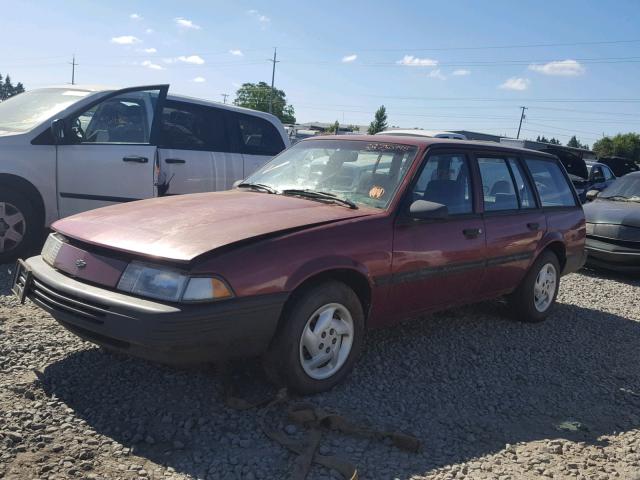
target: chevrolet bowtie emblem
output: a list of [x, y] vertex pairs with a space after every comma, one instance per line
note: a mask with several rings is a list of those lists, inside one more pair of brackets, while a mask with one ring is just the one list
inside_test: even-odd
[[76, 267], [80, 269], [85, 268], [87, 265], [86, 261], [82, 259], [77, 259], [75, 263]]

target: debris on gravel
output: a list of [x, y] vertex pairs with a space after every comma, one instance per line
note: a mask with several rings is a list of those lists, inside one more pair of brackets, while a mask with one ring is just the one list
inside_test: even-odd
[[[490, 302], [436, 314], [368, 335], [365, 350], [349, 380], [330, 391], [304, 400], [376, 429], [399, 431], [418, 437], [423, 447], [417, 454], [400, 450], [389, 443], [324, 431], [318, 452], [323, 455], [338, 455], [357, 465], [361, 479], [560, 478], [593, 479], [640, 478], [640, 281], [585, 270], [562, 279], [558, 305], [546, 323], [524, 324], [511, 321], [502, 302]], [[178, 370], [111, 354], [73, 336], [30, 302], [20, 306], [10, 293], [10, 266], [0, 266], [0, 478], [171, 479], [286, 479], [296, 457], [263, 435], [259, 425], [260, 409], [240, 411], [225, 406], [223, 378], [214, 369]], [[233, 370], [238, 392], [258, 397], [269, 389], [256, 362], [244, 362]], [[289, 437], [304, 435], [304, 427], [290, 424], [284, 411], [270, 419]], [[313, 464], [310, 479], [338, 479], [336, 472]]]

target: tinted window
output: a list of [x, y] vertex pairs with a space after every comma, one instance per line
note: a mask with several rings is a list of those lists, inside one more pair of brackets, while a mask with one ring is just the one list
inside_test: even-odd
[[215, 108], [181, 102], [167, 101], [163, 111], [162, 135], [159, 143], [161, 147], [167, 148], [191, 150], [228, 151], [228, 144], [224, 119], [224, 112]]
[[445, 155], [434, 155], [430, 156], [418, 179], [413, 191], [413, 200], [425, 200], [446, 205], [450, 214], [459, 214], [472, 213], [473, 207], [468, 162], [464, 154], [447, 154]]
[[526, 178], [526, 175], [523, 168], [516, 159], [509, 159], [509, 164], [515, 180], [520, 202], [520, 207], [524, 209], [536, 207], [535, 198], [529, 182]]
[[518, 201], [509, 169], [505, 159], [497, 158], [477, 158], [482, 180], [484, 200], [484, 207], [485, 211], [511, 210], [518, 208]]
[[602, 168], [604, 172], [605, 180], [611, 180], [615, 178], [615, 177], [612, 172], [608, 167], [604, 166]]
[[112, 97], [90, 108], [71, 120], [70, 125], [72, 141], [76, 143], [149, 143], [153, 113], [153, 107], [158, 95], [158, 91], [134, 91]]
[[243, 114], [236, 114], [234, 118], [239, 130], [240, 141], [240, 145], [242, 153], [261, 155], [276, 155], [285, 148], [284, 143], [278, 131], [273, 124], [268, 121], [261, 118]]
[[559, 166], [555, 161], [529, 158], [525, 162], [534, 180], [543, 207], [571, 206], [575, 206], [575, 200], [570, 186]]

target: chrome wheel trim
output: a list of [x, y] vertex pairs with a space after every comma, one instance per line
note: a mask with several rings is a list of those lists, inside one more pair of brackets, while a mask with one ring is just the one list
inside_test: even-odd
[[22, 212], [13, 204], [6, 202], [0, 202], [0, 253], [8, 252], [18, 247], [22, 242], [26, 233], [26, 221]]
[[555, 266], [551, 263], [546, 263], [541, 268], [538, 273], [534, 286], [534, 305], [537, 311], [541, 313], [545, 312], [551, 305], [553, 301], [555, 293], [557, 281], [557, 272]]
[[304, 372], [314, 380], [323, 380], [329, 378], [337, 373], [342, 367], [348, 358], [353, 345], [354, 327], [352, 316], [346, 307], [338, 303], [331, 303], [318, 308], [309, 318], [303, 330], [299, 343], [299, 359]]

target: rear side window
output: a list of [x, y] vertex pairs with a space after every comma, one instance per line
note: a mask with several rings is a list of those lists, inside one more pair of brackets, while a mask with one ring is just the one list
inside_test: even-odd
[[520, 201], [520, 207], [523, 209], [536, 208], [535, 197], [532, 190], [523, 168], [519, 162], [516, 159], [510, 158], [509, 163], [516, 183], [517, 191]]
[[478, 165], [480, 170], [483, 188], [484, 204], [485, 211], [513, 210], [518, 209], [518, 201], [510, 171], [505, 159], [499, 158], [480, 158], [478, 160]]
[[576, 204], [571, 188], [568, 182], [556, 161], [528, 158], [525, 162], [532, 176], [543, 207], [552, 207], [575, 206]]
[[264, 119], [249, 115], [236, 113], [233, 122], [236, 123], [239, 133], [239, 137], [240, 149], [242, 153], [258, 155], [275, 155], [284, 150], [285, 146], [281, 136], [278, 131], [272, 123]]
[[223, 111], [206, 106], [181, 102], [167, 101], [162, 113], [162, 131], [160, 146], [166, 148], [189, 150], [200, 150], [224, 152], [229, 150], [228, 138], [226, 131]]

